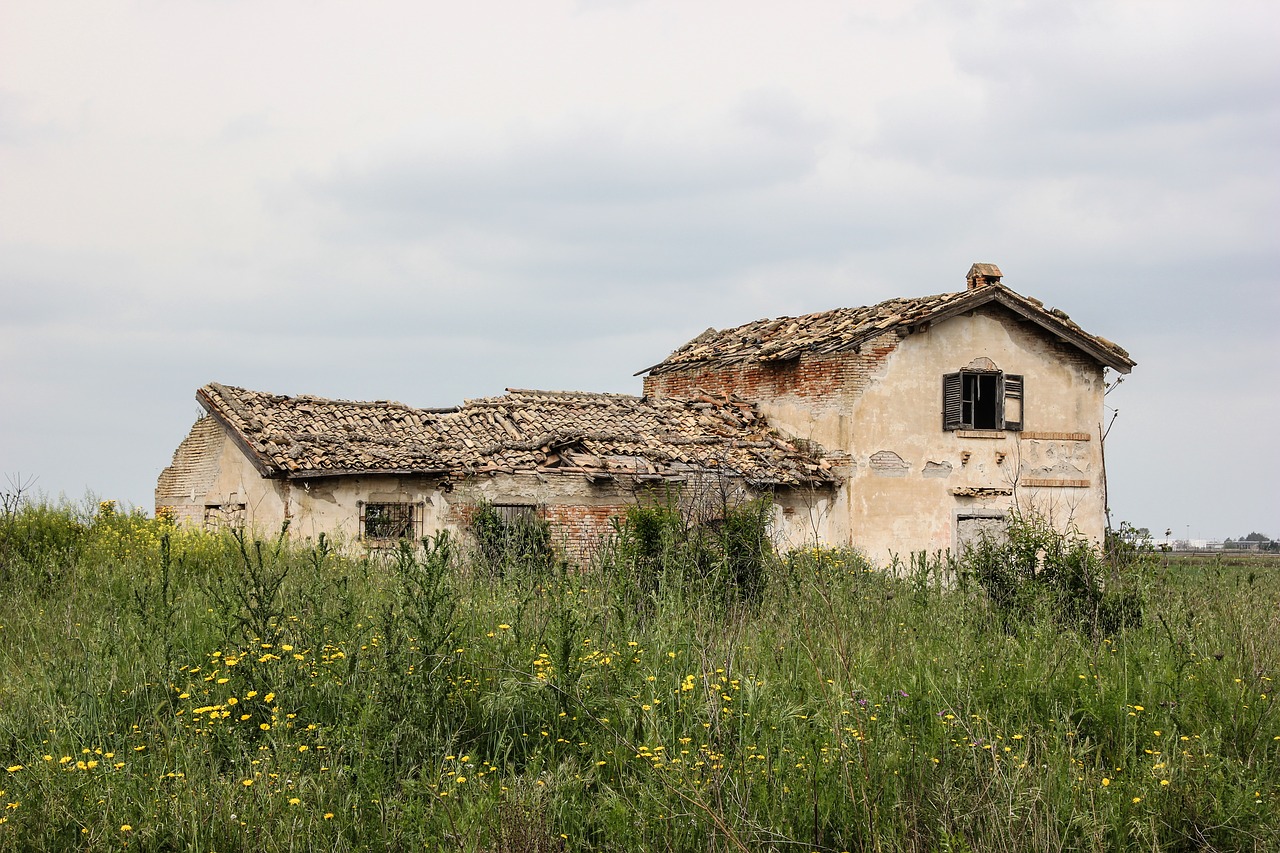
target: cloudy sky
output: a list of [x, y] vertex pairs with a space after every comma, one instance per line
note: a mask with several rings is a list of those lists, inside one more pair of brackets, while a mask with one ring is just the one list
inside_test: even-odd
[[577, 0], [443, 2], [287, 0], [155, 0], [120, 3], [0, 0], [0, 476], [31, 478], [49, 495], [112, 497], [150, 508], [155, 479], [198, 414], [193, 392], [208, 380], [282, 393], [448, 405], [515, 387], [639, 392], [634, 374], [708, 326], [959, 289], [972, 261], [999, 263], [1009, 284], [1128, 348], [1139, 366], [1107, 399], [1119, 412], [1106, 447], [1115, 519], [1200, 538], [1280, 532], [1280, 8], [1273, 2], [1096, 2]]

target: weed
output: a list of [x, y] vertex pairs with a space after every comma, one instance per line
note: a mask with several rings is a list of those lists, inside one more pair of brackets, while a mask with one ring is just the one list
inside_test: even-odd
[[[719, 499], [702, 515], [654, 507], [622, 522], [598, 561], [580, 571], [556, 561], [499, 577], [471, 565], [450, 536], [365, 557], [322, 542], [303, 547], [191, 531], [131, 514], [26, 504], [13, 510], [8, 529], [74, 534], [74, 546], [44, 550], [57, 583], [47, 584], [22, 556], [0, 611], [0, 849], [465, 849], [474, 851], [807, 849], [900, 851], [951, 850], [1277, 849], [1280, 845], [1280, 715], [1273, 697], [1280, 577], [1275, 564], [1195, 565], [1172, 561], [1154, 583], [1141, 562], [1116, 568], [1029, 529], [991, 565], [913, 554], [904, 577], [877, 569], [852, 550], [811, 548], [780, 555], [759, 544], [760, 517], [719, 525]], [[1144, 619], [1108, 632], [1101, 604], [1120, 591], [1141, 593]]]
[[1010, 517], [1005, 537], [984, 537], [965, 552], [960, 561], [961, 573], [975, 578], [998, 613], [1004, 630], [1011, 631], [1019, 624], [1029, 624], [1044, 616], [1060, 627], [1104, 635], [1142, 625], [1142, 600], [1138, 590], [1104, 586], [1106, 564], [1101, 553], [1085, 538], [1073, 533], [1063, 534], [1038, 515], [1014, 515]]
[[502, 578], [510, 574], [535, 578], [543, 575], [554, 562], [555, 557], [553, 549], [550, 528], [546, 520], [522, 507], [519, 512], [508, 518], [488, 501], [480, 501], [472, 510], [469, 529], [477, 544], [480, 561], [492, 576]]

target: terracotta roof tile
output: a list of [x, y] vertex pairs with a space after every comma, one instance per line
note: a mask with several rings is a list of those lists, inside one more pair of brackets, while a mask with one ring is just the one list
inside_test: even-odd
[[1046, 310], [1040, 301], [1018, 294], [1002, 284], [991, 284], [971, 290], [921, 297], [892, 299], [872, 306], [836, 309], [799, 316], [760, 320], [726, 330], [708, 329], [656, 365], [638, 372], [656, 375], [680, 370], [753, 361], [764, 362], [788, 360], [806, 354], [826, 354], [849, 350], [890, 330], [907, 330], [925, 323], [936, 322], [991, 302], [1004, 305], [1061, 338], [1081, 348], [1106, 365], [1127, 374], [1134, 364], [1125, 350], [1103, 338], [1088, 334], [1059, 309]]
[[416, 409], [394, 401], [361, 402], [275, 395], [212, 383], [198, 390], [198, 400], [230, 430], [265, 475], [297, 478], [324, 473], [423, 473], [461, 477], [482, 473], [531, 471], [604, 477], [624, 474], [675, 477], [698, 471], [718, 471], [756, 483], [787, 485], [834, 482], [827, 463], [812, 448], [781, 439], [752, 405], [736, 398], [651, 399], [615, 394], [510, 389], [505, 396], [467, 401], [456, 409]]

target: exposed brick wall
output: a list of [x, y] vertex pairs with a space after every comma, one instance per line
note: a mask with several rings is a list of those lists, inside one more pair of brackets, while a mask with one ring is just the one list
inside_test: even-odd
[[644, 380], [644, 391], [647, 396], [696, 397], [703, 391], [716, 395], [734, 393], [749, 401], [802, 401], [816, 411], [842, 408], [848, 400], [857, 396], [884, 370], [886, 360], [897, 347], [901, 337], [896, 333], [886, 333], [862, 345], [860, 351], [808, 355], [782, 362], [753, 362], [695, 367], [685, 370], [646, 376]]
[[200, 525], [204, 523], [204, 497], [212, 487], [218, 475], [221, 452], [225, 434], [223, 428], [210, 416], [204, 416], [194, 424], [190, 432], [175, 451], [171, 465], [163, 470], [158, 480], [155, 496], [156, 507], [173, 506], [178, 522]]
[[[538, 503], [538, 514], [549, 523], [553, 545], [572, 563], [583, 564], [588, 562], [612, 529], [611, 519], [626, 514], [628, 503], [587, 503], [593, 499], [584, 493], [582, 504]], [[461, 530], [468, 531], [475, 517], [476, 503], [454, 501], [449, 508], [446, 517], [448, 523]], [[592, 489], [590, 485], [582, 484], [584, 491]]]
[[462, 530], [469, 530], [476, 516], [476, 504], [455, 502], [450, 504], [445, 517], [448, 523]]
[[596, 506], [570, 505], [550, 505], [543, 508], [543, 514], [550, 525], [553, 540], [571, 562], [582, 564], [587, 563], [612, 530], [611, 519], [625, 514], [627, 509], [625, 504]]

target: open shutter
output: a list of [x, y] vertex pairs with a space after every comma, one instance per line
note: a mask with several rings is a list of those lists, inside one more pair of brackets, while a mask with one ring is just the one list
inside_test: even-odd
[[1023, 408], [1024, 384], [1022, 375], [1003, 374], [1003, 429], [1022, 431], [1024, 421]]
[[962, 411], [963, 405], [962, 382], [961, 373], [944, 374], [943, 381], [943, 430], [956, 430], [962, 428]]

